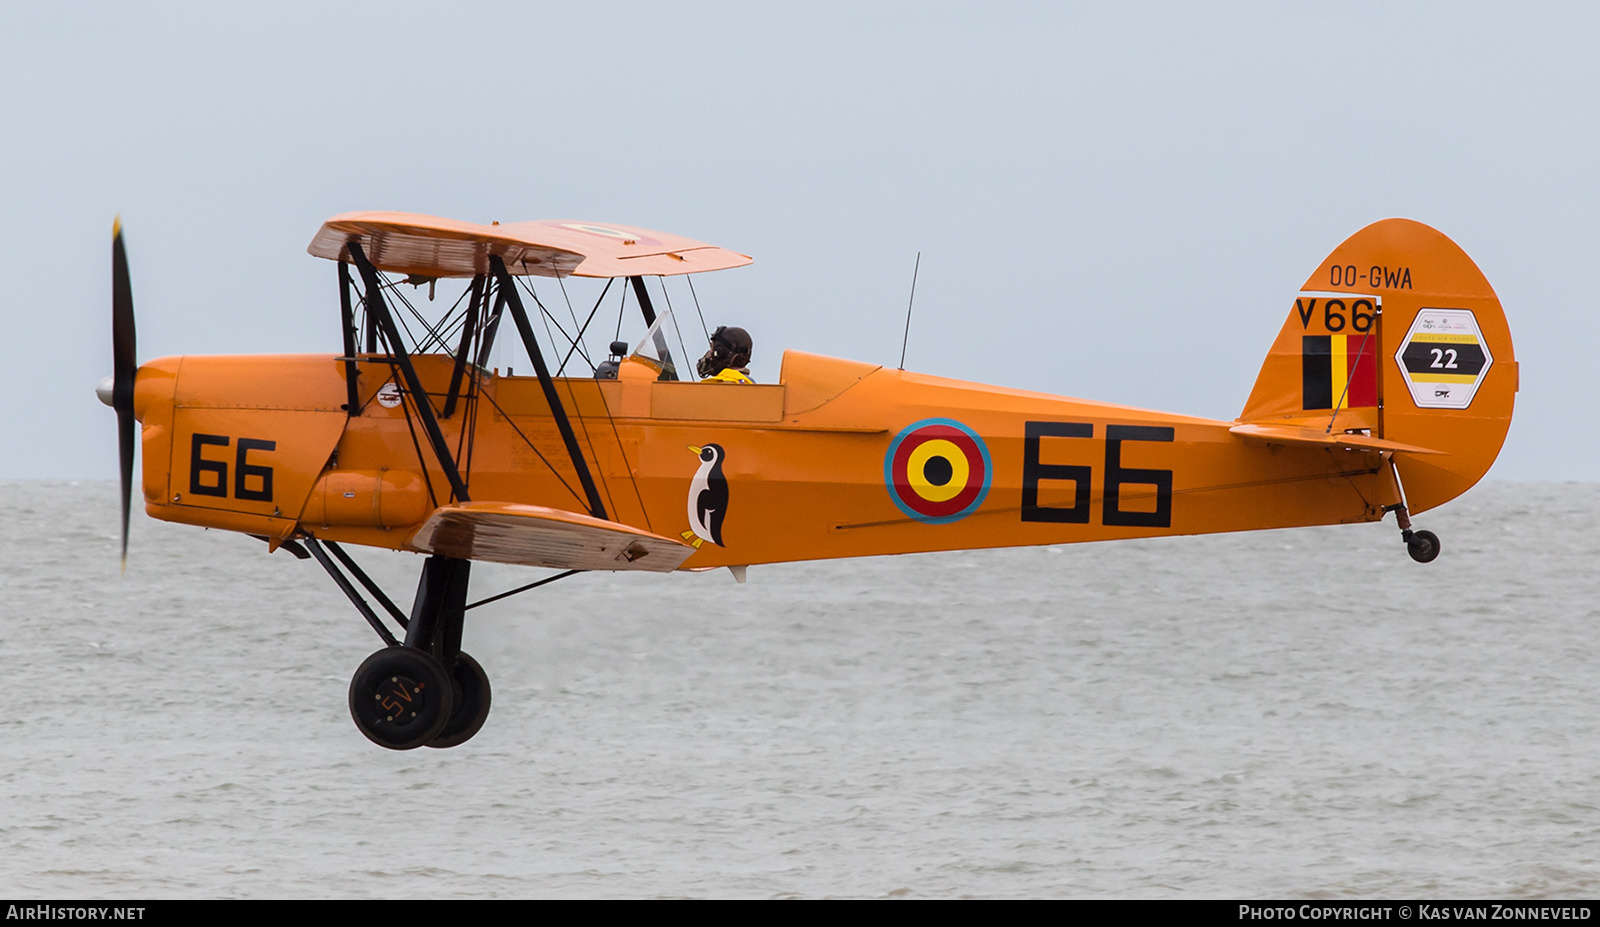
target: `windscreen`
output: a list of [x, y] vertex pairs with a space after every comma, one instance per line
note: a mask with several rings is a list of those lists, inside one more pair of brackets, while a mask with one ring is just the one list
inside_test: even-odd
[[[632, 351], [631, 356], [651, 364], [661, 371], [659, 379], [675, 381], [680, 379], [675, 359], [687, 356], [683, 350], [681, 337], [671, 311], [667, 310], [659, 314], [644, 336]], [[672, 347], [675, 343], [676, 351]]]

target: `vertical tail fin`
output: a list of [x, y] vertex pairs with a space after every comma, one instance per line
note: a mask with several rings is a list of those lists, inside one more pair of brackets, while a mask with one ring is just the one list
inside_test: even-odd
[[1311, 427], [1333, 433], [1362, 430], [1378, 437], [1443, 453], [1426, 455], [1396, 453], [1396, 462], [1413, 514], [1451, 500], [1477, 482], [1495, 461], [1509, 428], [1519, 376], [1510, 334], [1499, 299], [1477, 266], [1452, 240], [1426, 225], [1406, 219], [1386, 219], [1362, 229], [1339, 246], [1306, 281], [1264, 363], [1239, 421]]

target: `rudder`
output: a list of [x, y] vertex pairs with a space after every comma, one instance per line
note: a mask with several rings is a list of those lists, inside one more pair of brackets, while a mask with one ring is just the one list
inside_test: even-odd
[[1372, 436], [1444, 453], [1425, 455], [1396, 452], [1395, 460], [1412, 514], [1446, 503], [1475, 484], [1495, 461], [1509, 428], [1519, 376], [1510, 334], [1499, 299], [1475, 263], [1450, 238], [1422, 223], [1394, 217], [1369, 225], [1339, 245], [1306, 281], [1266, 359], [1239, 421], [1248, 423], [1292, 425], [1336, 432], [1367, 430]]

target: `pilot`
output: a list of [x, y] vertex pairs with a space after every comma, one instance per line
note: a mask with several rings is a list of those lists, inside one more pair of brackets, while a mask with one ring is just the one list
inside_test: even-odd
[[709, 349], [697, 363], [697, 371], [703, 382], [724, 382], [750, 384], [754, 382], [749, 373], [748, 366], [752, 349], [752, 340], [747, 332], [739, 327], [720, 326], [711, 334]]

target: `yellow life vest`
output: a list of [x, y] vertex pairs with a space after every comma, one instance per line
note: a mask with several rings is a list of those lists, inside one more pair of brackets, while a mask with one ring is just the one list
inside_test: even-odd
[[714, 375], [703, 379], [700, 382], [724, 382], [744, 384], [754, 384], [753, 379], [736, 369], [732, 368], [726, 368]]

